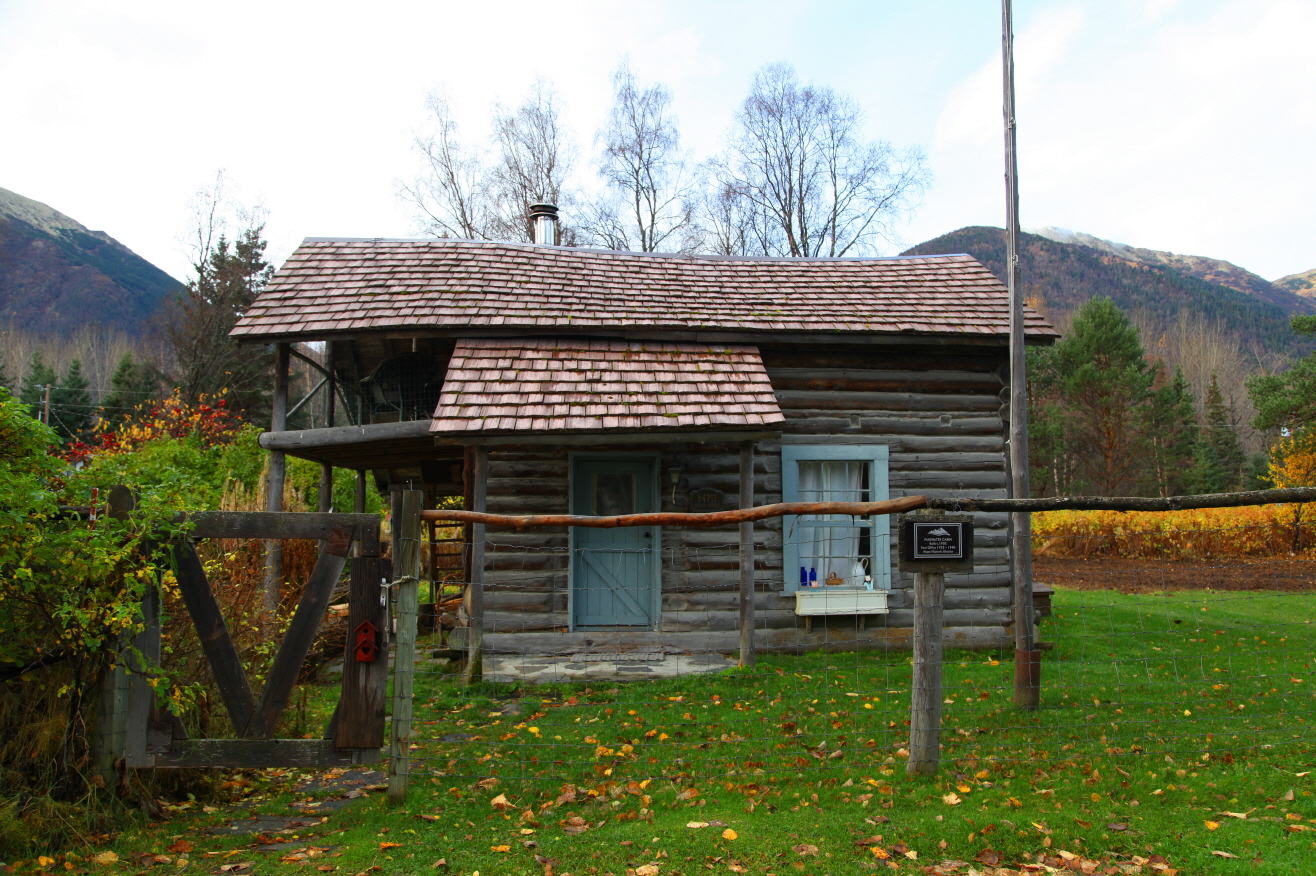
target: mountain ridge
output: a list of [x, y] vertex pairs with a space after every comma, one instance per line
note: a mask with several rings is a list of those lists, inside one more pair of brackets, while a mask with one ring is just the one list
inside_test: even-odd
[[165, 296], [182, 287], [181, 283], [103, 231], [94, 231], [48, 205], [0, 187], [0, 321], [21, 330], [66, 335], [89, 323], [122, 330], [139, 336]]
[[1228, 261], [1202, 256], [1188, 255], [1133, 246], [1054, 226], [1024, 229], [1029, 233], [1049, 239], [1058, 243], [1085, 246], [1126, 260], [1133, 264], [1163, 267], [1248, 294], [1296, 313], [1307, 314], [1316, 312], [1316, 303], [1277, 282], [1273, 283], [1256, 274]]
[[[1108, 296], [1125, 312], [1145, 311], [1167, 326], [1183, 312], [1198, 314], [1227, 328], [1260, 357], [1304, 355], [1311, 350], [1313, 342], [1294, 333], [1288, 322], [1293, 313], [1310, 313], [1313, 303], [1301, 298], [1292, 309], [1253, 294], [1197, 277], [1165, 264], [1150, 264], [1079, 243], [1064, 243], [1023, 231], [1020, 236], [1020, 259], [1025, 295], [1049, 308], [1072, 312], [1096, 295]], [[1004, 282], [1006, 260], [1004, 228], [970, 225], [907, 249], [902, 255], [965, 253], [972, 255]]]

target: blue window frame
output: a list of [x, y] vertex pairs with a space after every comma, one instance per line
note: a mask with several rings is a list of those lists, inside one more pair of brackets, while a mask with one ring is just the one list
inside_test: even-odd
[[[829, 579], [841, 581], [842, 586], [887, 589], [891, 587], [890, 548], [890, 525], [887, 515], [865, 518], [835, 515], [791, 516], [783, 518], [783, 533], [785, 593], [792, 593], [800, 586], [801, 568], [807, 576], [812, 569], [820, 587]], [[884, 444], [865, 445], [782, 445], [783, 501], [883, 501], [889, 499], [888, 446]]]

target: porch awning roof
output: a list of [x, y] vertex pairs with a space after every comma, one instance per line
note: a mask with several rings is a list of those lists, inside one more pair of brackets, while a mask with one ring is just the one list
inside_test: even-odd
[[497, 435], [555, 435], [630, 432], [753, 431], [778, 428], [784, 419], [757, 348], [746, 345], [563, 339], [464, 339], [456, 345], [430, 429], [438, 438], [458, 439]]

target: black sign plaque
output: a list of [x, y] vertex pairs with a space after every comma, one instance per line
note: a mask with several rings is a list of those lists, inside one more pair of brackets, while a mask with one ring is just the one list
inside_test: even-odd
[[903, 571], [928, 572], [967, 572], [973, 570], [973, 516], [965, 514], [945, 515], [911, 514], [904, 517], [901, 522], [899, 536], [900, 567]]
[[716, 489], [705, 488], [692, 491], [689, 496], [689, 510], [693, 512], [714, 512], [724, 510], [725, 504], [724, 494]]

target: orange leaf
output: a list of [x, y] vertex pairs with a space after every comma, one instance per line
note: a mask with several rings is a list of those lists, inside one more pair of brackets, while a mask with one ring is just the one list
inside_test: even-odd
[[738, 834], [732, 828], [726, 828], [722, 833], [722, 837], [727, 840], [735, 840], [738, 838]]

